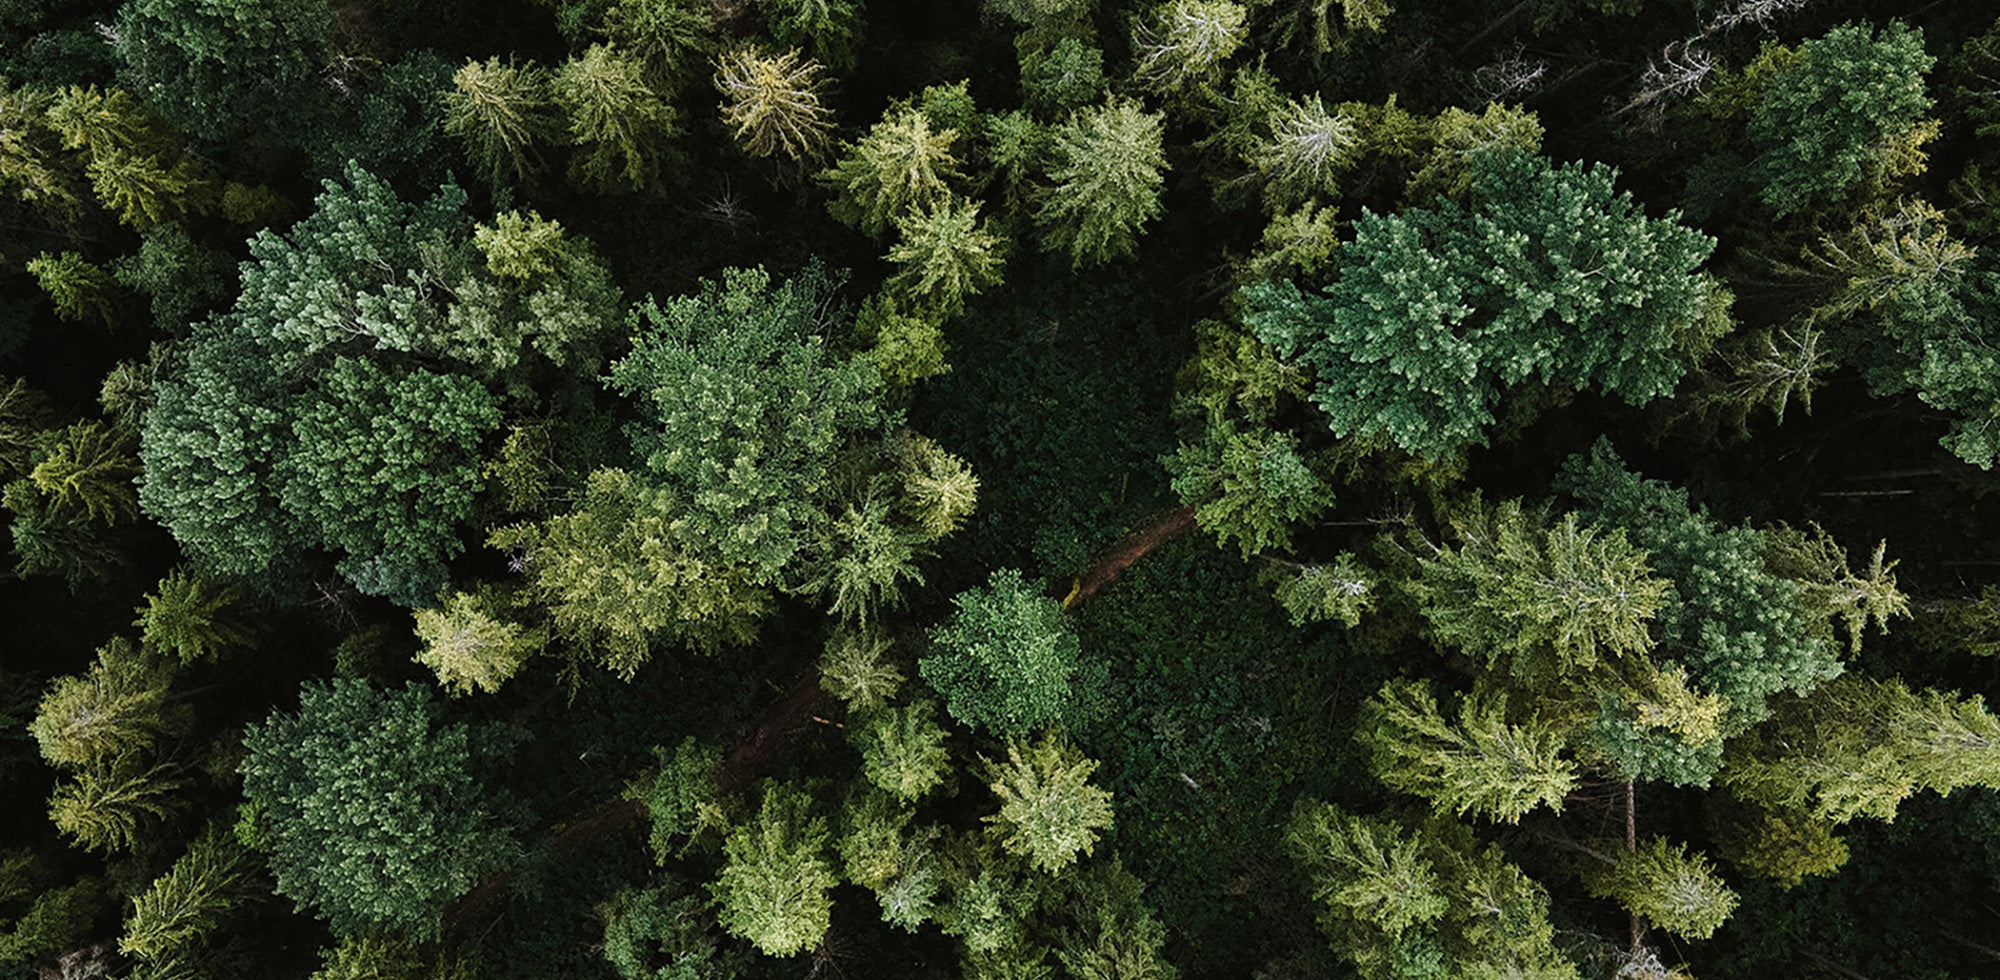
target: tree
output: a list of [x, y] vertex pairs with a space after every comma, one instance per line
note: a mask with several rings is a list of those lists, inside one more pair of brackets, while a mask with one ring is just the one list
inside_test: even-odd
[[613, 366], [608, 380], [613, 389], [635, 399], [644, 424], [632, 428], [634, 445], [689, 537], [713, 549], [721, 563], [745, 570], [757, 583], [797, 589], [812, 577], [804, 559], [843, 508], [838, 465], [847, 454], [879, 441], [894, 416], [880, 401], [880, 378], [866, 358], [830, 350], [834, 281], [815, 268], [781, 285], [760, 269], [728, 269], [720, 281], [704, 280], [697, 294], [639, 306], [632, 316], [633, 350]]
[[1104, 98], [1106, 90], [1102, 51], [1073, 36], [1065, 36], [1046, 52], [1023, 52], [1020, 75], [1023, 102], [1039, 115], [1049, 116], [1064, 114]]
[[1792, 57], [1782, 58], [1755, 102], [1746, 131], [1758, 154], [1749, 166], [1764, 203], [1780, 216], [1841, 194], [1884, 167], [1884, 148], [1913, 131], [1932, 103], [1924, 93], [1924, 75], [1935, 62], [1924, 50], [1923, 32], [1893, 21], [1878, 32], [1872, 26], [1851, 24], [1835, 28], [1822, 37], [1802, 43]]
[[415, 630], [424, 647], [414, 658], [437, 673], [440, 684], [457, 695], [479, 691], [492, 694], [547, 642], [539, 630], [528, 629], [498, 616], [495, 600], [489, 591], [476, 594], [453, 592], [438, 607], [415, 610]]
[[1337, 179], [1357, 161], [1362, 151], [1362, 133], [1351, 114], [1338, 108], [1329, 112], [1317, 95], [1306, 101], [1292, 100], [1268, 113], [1266, 121], [1271, 137], [1257, 142], [1249, 154], [1249, 161], [1264, 179], [1266, 199], [1281, 207], [1301, 204], [1318, 197], [1338, 196]]
[[1071, 682], [1079, 666], [1080, 644], [1062, 617], [1059, 603], [1035, 592], [1015, 569], [992, 572], [987, 584], [958, 594], [952, 619], [932, 633], [934, 652], [918, 661], [919, 674], [944, 696], [947, 711], [961, 723], [1000, 735], [1024, 735], [1062, 717], [1072, 704]]
[[488, 183], [494, 186], [529, 181], [540, 167], [536, 145], [550, 141], [559, 124], [549, 95], [550, 81], [547, 71], [535, 65], [519, 66], [493, 57], [484, 62], [470, 61], [453, 75], [453, 89], [444, 93], [445, 131], [463, 142]]
[[190, 843], [186, 852], [142, 893], [132, 898], [132, 909], [118, 943], [119, 952], [157, 962], [204, 940], [221, 926], [224, 916], [253, 896], [248, 888], [253, 864], [250, 854], [221, 825], [213, 825]]
[[1653, 838], [1635, 850], [1620, 853], [1609, 867], [1592, 870], [1585, 879], [1593, 894], [1618, 901], [1621, 905], [1660, 928], [1689, 939], [1706, 939], [1718, 929], [1738, 904], [1738, 896], [1721, 881], [1702, 854], [1688, 854], [1686, 844], [1670, 845], [1664, 838]]
[[809, 47], [817, 59], [840, 69], [852, 68], [856, 60], [856, 47], [863, 29], [861, 4], [853, 0], [769, 0], [762, 8], [771, 37], [781, 45]]
[[1100, 832], [1111, 828], [1113, 815], [1110, 793], [1087, 782], [1098, 766], [1072, 745], [1048, 733], [1031, 745], [1010, 738], [1005, 763], [986, 762], [989, 787], [1002, 803], [999, 812], [985, 817], [1007, 852], [1027, 858], [1036, 869], [1052, 875], [1078, 859], [1077, 854], [1090, 855]]
[[1309, 622], [1337, 621], [1350, 628], [1358, 625], [1363, 614], [1373, 607], [1378, 588], [1375, 576], [1357, 563], [1352, 554], [1342, 552], [1331, 563], [1293, 566], [1284, 562], [1274, 566], [1275, 573], [1266, 576], [1267, 580], [1275, 579], [1274, 594], [1280, 605], [1284, 607], [1294, 626], [1302, 626]]
[[858, 718], [851, 736], [862, 756], [864, 777], [902, 802], [913, 802], [920, 799], [945, 780], [950, 758], [944, 747], [946, 731], [935, 722], [936, 705], [928, 701], [918, 701], [906, 706], [882, 708]]
[[600, 912], [605, 920], [603, 954], [622, 980], [730, 980], [740, 974], [745, 956], [727, 946], [714, 934], [715, 923], [701, 899], [671, 882], [651, 888], [621, 890]]
[[1447, 199], [1432, 208], [1358, 219], [1355, 240], [1342, 248], [1334, 280], [1313, 296], [1288, 281], [1256, 284], [1243, 292], [1246, 326], [1283, 356], [1298, 359], [1314, 376], [1313, 398], [1336, 435], [1386, 439], [1419, 456], [1440, 456], [1483, 440], [1502, 392], [1529, 379], [1561, 387], [1593, 387], [1639, 405], [1668, 392], [1713, 340], [1707, 318], [1714, 293], [1711, 279], [1694, 274], [1714, 241], [1671, 220], [1645, 218], [1629, 195], [1613, 196], [1609, 167], [1553, 166], [1518, 151], [1477, 156], [1469, 209]]
[[891, 645], [890, 640], [875, 629], [842, 627], [831, 632], [819, 664], [822, 675], [822, 687], [847, 704], [850, 713], [871, 712], [887, 704], [905, 680], [902, 670], [884, 657]]
[[1317, 517], [1334, 505], [1332, 486], [1299, 454], [1299, 442], [1292, 433], [1269, 429], [1239, 429], [1227, 423], [1208, 427], [1204, 443], [1183, 443], [1177, 452], [1161, 459], [1181, 500], [1194, 506], [1197, 523], [1224, 545], [1237, 542], [1245, 558], [1268, 551], [1289, 549], [1292, 525]]
[[160, 580], [157, 593], [147, 595], [145, 605], [134, 609], [140, 615], [133, 625], [141, 627], [143, 644], [151, 650], [173, 654], [182, 664], [215, 657], [225, 650], [248, 643], [251, 631], [231, 611], [241, 598], [233, 587], [202, 578], [178, 567]]
[[647, 84], [664, 98], [676, 92], [707, 62], [714, 11], [699, 0], [618, 0], [604, 9], [601, 30], [610, 45], [640, 61], [645, 68]]
[[752, 156], [763, 157], [778, 152], [800, 164], [820, 157], [831, 132], [830, 111], [822, 103], [823, 82], [819, 76], [824, 66], [809, 58], [801, 58], [796, 48], [779, 55], [768, 55], [753, 47], [742, 47], [718, 58], [714, 83], [723, 96], [721, 114], [741, 147]]
[[811, 814], [811, 798], [781, 783], [768, 787], [758, 813], [747, 823], [732, 830], [725, 843], [725, 863], [711, 890], [719, 909], [719, 918], [726, 931], [746, 940], [769, 956], [792, 956], [818, 943], [830, 924], [831, 899], [828, 893], [839, 882], [824, 855], [828, 840], [825, 818]]
[[1546, 891], [1504, 860], [1497, 846], [1478, 844], [1462, 826], [1437, 819], [1415, 827], [1387, 819], [1352, 815], [1331, 804], [1303, 800], [1286, 829], [1285, 844], [1305, 871], [1321, 925], [1336, 949], [1369, 980], [1441, 974], [1448, 966], [1462, 976], [1528, 976], [1541, 980], [1576, 980], [1578, 970], [1553, 948]]
[[1840, 824], [1861, 815], [1892, 821], [1902, 801], [1920, 789], [1945, 794], [1964, 786], [2000, 787], [2000, 722], [1976, 695], [1965, 699], [1939, 691], [1914, 692], [1899, 680], [1879, 681], [1846, 674], [1805, 696], [1783, 699], [1771, 719], [1731, 746], [1721, 778], [1739, 799], [1770, 808], [1805, 811], [1814, 818]]
[[[128, 86], [158, 115], [179, 130], [218, 144], [236, 139], [265, 145], [305, 131], [319, 115], [326, 96], [319, 77], [332, 57], [333, 13], [326, 4], [312, 0], [249, 0], [224, 6], [202, 0], [140, 0], [121, 7], [114, 34]], [[289, 119], [272, 117], [273, 106], [287, 106]]]
[[1006, 239], [992, 233], [989, 224], [978, 217], [978, 202], [946, 200], [931, 208], [906, 212], [895, 219], [900, 239], [883, 258], [902, 267], [887, 281], [889, 286], [921, 307], [946, 316], [960, 312], [967, 297], [1000, 284], [1005, 266]]
[[1151, 88], [1172, 93], [1210, 85], [1219, 79], [1221, 64], [1235, 52], [1247, 35], [1247, 11], [1242, 5], [1221, 0], [1171, 0], [1155, 9], [1151, 23], [1136, 29], [1133, 46], [1136, 52], [1135, 79]]
[[1142, 226], [1162, 211], [1159, 199], [1167, 164], [1162, 147], [1162, 115], [1143, 113], [1135, 102], [1111, 100], [1102, 106], [1079, 111], [1054, 129], [1048, 177], [1054, 184], [1034, 215], [1046, 250], [1066, 252], [1075, 268], [1099, 264], [1131, 254]]
[[338, 931], [347, 935], [390, 926], [417, 937], [435, 935], [443, 907], [503, 860], [512, 846], [470, 773], [471, 750], [465, 725], [441, 722], [438, 704], [417, 684], [384, 692], [359, 679], [341, 678], [329, 684], [309, 682], [302, 688], [298, 714], [276, 713], [245, 731], [244, 793], [268, 828], [269, 862], [278, 892], [314, 909]]
[[1559, 813], [1565, 798], [1577, 786], [1576, 764], [1562, 756], [1566, 733], [1531, 724], [1509, 724], [1506, 693], [1478, 687], [1462, 702], [1455, 725], [1442, 714], [1427, 683], [1391, 681], [1367, 705], [1371, 721], [1359, 737], [1373, 749], [1373, 771], [1385, 785], [1429, 799], [1435, 811], [1463, 817], [1468, 812], [1509, 823], [1542, 804]]
[[670, 751], [660, 746], [653, 749], [659, 764], [650, 779], [642, 779], [629, 786], [626, 796], [644, 804], [651, 824], [650, 841], [656, 861], [664, 867], [672, 858], [685, 855], [696, 842], [708, 843], [710, 832], [727, 832], [736, 801], [720, 786], [723, 760], [720, 752], [688, 736]]
[[527, 219], [500, 223], [484, 238], [463, 211], [464, 193], [451, 187], [421, 205], [406, 204], [383, 182], [356, 168], [345, 186], [329, 182], [313, 213], [284, 236], [265, 231], [253, 242], [236, 307], [199, 327], [158, 387], [141, 435], [140, 457], [148, 464], [140, 504], [170, 529], [201, 567], [224, 575], [266, 578], [280, 553], [317, 547], [344, 552], [339, 570], [366, 591], [413, 605], [430, 601], [444, 585], [444, 561], [462, 549], [456, 533], [481, 485], [479, 448], [501, 420], [499, 389], [518, 383], [537, 360], [594, 368], [600, 342], [614, 326], [617, 292], [591, 250]]
[[38, 461], [42, 452], [43, 434], [54, 420], [46, 405], [46, 398], [23, 379], [16, 378], [0, 381], [0, 478], [24, 477]]
[[845, 156], [819, 175], [819, 181], [837, 193], [827, 206], [835, 218], [878, 238], [913, 214], [946, 205], [952, 201], [952, 186], [965, 180], [952, 147], [959, 134], [955, 129], [934, 130], [931, 118], [915, 106], [904, 104], [893, 106], [881, 121], [874, 124], [859, 142], [847, 146]]
[[170, 701], [171, 670], [143, 654], [123, 637], [113, 639], [97, 651], [97, 658], [82, 675], [57, 678], [41, 700], [29, 729], [47, 762], [68, 769], [100, 769], [150, 752], [159, 742], [184, 732], [189, 718]]
[[55, 514], [91, 520], [110, 525], [134, 521], [138, 518], [138, 497], [132, 480], [140, 474], [130, 433], [100, 421], [77, 422], [52, 434], [44, 457], [28, 474], [38, 491], [49, 500]]
[[28, 261], [25, 267], [49, 297], [57, 314], [65, 320], [80, 321], [94, 320], [107, 325], [114, 323], [113, 302], [116, 284], [112, 276], [101, 267], [85, 260], [80, 253], [66, 251], [55, 255], [44, 254]]
[[1623, 529], [1604, 531], [1566, 513], [1558, 523], [1524, 511], [1517, 500], [1490, 507], [1476, 501], [1453, 517], [1453, 529], [1460, 548], [1438, 547], [1432, 556], [1421, 558], [1420, 576], [1406, 584], [1437, 638], [1513, 675], [1545, 684], [1649, 651], [1654, 642], [1648, 628], [1666, 605], [1672, 585], [1653, 574], [1645, 553], [1632, 545]]
[[696, 540], [673, 519], [678, 508], [663, 494], [623, 471], [606, 469], [591, 474], [574, 509], [541, 522], [498, 528], [487, 539], [493, 547], [516, 553], [529, 576], [528, 595], [546, 607], [556, 631], [602, 665], [628, 678], [650, 658], [654, 643], [663, 641], [707, 651], [748, 642], [774, 601], [771, 592], [749, 570], [716, 560], [708, 543]]
[[59, 784], [49, 800], [49, 819], [63, 836], [88, 850], [108, 852], [135, 850], [155, 828], [185, 804], [177, 795], [188, 783], [179, 768], [170, 764], [147, 766], [127, 757], [109, 763], [84, 767], [71, 781]]
[[578, 147], [570, 166], [571, 180], [586, 186], [610, 190], [641, 190], [657, 182], [662, 145], [678, 134], [674, 109], [644, 81], [641, 63], [605, 45], [592, 45], [582, 56], [569, 60], [555, 74], [553, 82], [554, 103], [567, 116], [570, 141]]

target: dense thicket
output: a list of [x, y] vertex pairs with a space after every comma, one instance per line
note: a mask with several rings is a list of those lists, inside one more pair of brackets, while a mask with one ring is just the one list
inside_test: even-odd
[[983, 980], [2000, 977], [2000, 523], [1991, 466], [2000, 455], [2000, 20], [1982, 3], [1903, 0], [429, 0], [0, 0], [0, 932], [0, 977], [727, 980], [849, 974]]

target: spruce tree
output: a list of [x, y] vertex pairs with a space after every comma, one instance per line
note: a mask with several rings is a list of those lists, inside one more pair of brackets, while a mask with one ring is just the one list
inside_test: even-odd
[[780, 153], [796, 163], [818, 159], [826, 148], [832, 126], [823, 99], [822, 64], [809, 58], [802, 58], [796, 49], [773, 56], [752, 47], [741, 47], [717, 59], [714, 83], [722, 96], [721, 114], [741, 147], [752, 156], [762, 157]]
[[1113, 813], [1110, 793], [1087, 782], [1098, 766], [1067, 741], [1047, 733], [1031, 745], [1010, 738], [1005, 763], [987, 762], [986, 773], [990, 788], [1002, 803], [999, 812], [986, 817], [1005, 851], [1024, 857], [1039, 871], [1052, 874], [1092, 852], [1100, 833], [1111, 828]]
[[546, 70], [532, 64], [522, 66], [493, 57], [484, 62], [469, 61], [454, 74], [452, 89], [444, 94], [445, 131], [463, 142], [483, 177], [493, 186], [527, 182], [540, 168], [539, 146], [550, 141], [559, 124], [549, 95], [550, 77]]
[[142, 630], [142, 642], [151, 650], [174, 655], [183, 664], [216, 657], [225, 650], [247, 644], [251, 631], [234, 613], [241, 596], [233, 587], [200, 577], [177, 567], [160, 580], [156, 593], [146, 595], [146, 604], [136, 609], [140, 617], [133, 623]]
[[1370, 720], [1361, 737], [1372, 748], [1375, 777], [1392, 788], [1427, 798], [1436, 812], [1461, 816], [1471, 813], [1511, 824], [1543, 804], [1560, 814], [1565, 797], [1577, 787], [1576, 764], [1563, 756], [1566, 733], [1531, 723], [1509, 724], [1506, 693], [1477, 688], [1461, 703], [1455, 724], [1440, 711], [1427, 683], [1391, 681], [1367, 704]]
[[780, 783], [769, 786], [757, 814], [742, 826], [733, 828], [725, 842], [725, 864], [711, 888], [723, 928], [771, 956], [793, 956], [818, 943], [830, 925], [831, 901], [829, 893], [838, 882], [825, 855], [829, 842], [825, 819], [811, 813], [812, 800], [802, 792]]
[[1113, 100], [1103, 105], [1079, 111], [1054, 129], [1047, 176], [1053, 185], [1034, 216], [1045, 250], [1067, 253], [1074, 268], [1096, 265], [1132, 254], [1141, 228], [1161, 213], [1160, 195], [1168, 165], [1162, 147], [1162, 115], [1144, 113], [1135, 102]]
[[917, 213], [950, 204], [954, 187], [965, 179], [953, 146], [960, 134], [954, 129], [936, 129], [930, 117], [912, 105], [895, 106], [831, 167], [819, 175], [820, 182], [836, 192], [828, 207], [835, 218], [877, 238]]
[[640, 63], [605, 45], [592, 45], [584, 54], [568, 61], [553, 74], [553, 102], [567, 119], [569, 140], [578, 147], [570, 165], [571, 181], [596, 189], [633, 191], [653, 186], [658, 179], [664, 144], [678, 134], [674, 110], [645, 81]]
[[452, 592], [436, 607], [415, 610], [415, 632], [424, 645], [414, 658], [437, 674], [439, 683], [455, 694], [495, 693], [547, 641], [540, 631], [524, 627], [503, 617], [491, 592], [478, 593]]

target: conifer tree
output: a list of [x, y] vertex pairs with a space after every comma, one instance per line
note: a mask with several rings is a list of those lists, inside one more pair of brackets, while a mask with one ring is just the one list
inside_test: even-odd
[[905, 706], [880, 709], [857, 719], [854, 738], [863, 760], [863, 773], [868, 780], [901, 801], [912, 802], [920, 799], [944, 781], [950, 759], [944, 747], [945, 731], [935, 721], [936, 706], [928, 701], [919, 701]]
[[1215, 84], [1219, 77], [1221, 64], [1230, 57], [1247, 37], [1247, 10], [1242, 5], [1221, 0], [1169, 0], [1155, 9], [1152, 18], [1135, 32], [1133, 47], [1136, 53], [1135, 78], [1149, 87], [1169, 93]]
[[965, 461], [922, 436], [908, 435], [901, 440], [901, 478], [900, 509], [928, 540], [938, 540], [955, 531], [976, 508], [979, 482]]
[[1333, 507], [1333, 489], [1299, 452], [1299, 442], [1292, 433], [1269, 429], [1240, 429], [1229, 423], [1209, 426], [1204, 443], [1184, 443], [1176, 453], [1161, 458], [1179, 498], [1195, 506], [1196, 521], [1223, 545], [1238, 544], [1245, 558], [1261, 553], [1290, 548], [1292, 526], [1315, 517]]
[[950, 204], [954, 185], [964, 180], [953, 146], [959, 135], [955, 129], [934, 129], [932, 119], [913, 105], [900, 105], [893, 108], [857, 142], [846, 147], [846, 155], [819, 176], [820, 182], [837, 192], [828, 207], [835, 218], [877, 238], [918, 212]]
[[1274, 580], [1274, 596], [1287, 612], [1294, 626], [1302, 626], [1310, 622], [1337, 621], [1350, 628], [1359, 624], [1362, 616], [1374, 605], [1378, 592], [1378, 584], [1373, 573], [1358, 564], [1351, 553], [1342, 552], [1330, 563], [1312, 565], [1278, 562], [1271, 566], [1272, 574], [1267, 574], [1267, 580]]
[[219, 824], [191, 841], [186, 852], [143, 893], [132, 898], [132, 909], [118, 943], [120, 952], [156, 963], [205, 939], [221, 926], [224, 916], [253, 896], [248, 888], [253, 864], [250, 854]]
[[1087, 782], [1098, 766], [1067, 741], [1047, 733], [1031, 745], [1010, 738], [1005, 763], [987, 762], [986, 773], [990, 788], [1002, 803], [999, 812], [986, 817], [1005, 851], [1027, 858], [1031, 865], [1044, 873], [1055, 873], [1078, 859], [1078, 854], [1090, 855], [1101, 831], [1111, 828], [1113, 814], [1110, 793]]
[[892, 642], [879, 631], [863, 627], [840, 627], [831, 632], [819, 663], [824, 688], [846, 703], [850, 712], [859, 714], [876, 710], [886, 704], [900, 688], [905, 679], [901, 670], [886, 657]]
[[612, 46], [642, 62], [647, 84], [664, 99], [681, 89], [707, 61], [707, 53], [712, 46], [713, 9], [699, 0], [616, 0], [603, 11], [602, 32]]
[[109, 272], [75, 252], [67, 251], [55, 254], [43, 254], [27, 262], [25, 267], [49, 297], [58, 316], [71, 321], [95, 321], [108, 325], [114, 323], [113, 300], [117, 284]]
[[0, 79], [0, 178], [0, 192], [29, 204], [51, 221], [67, 223], [81, 212], [81, 196], [76, 173], [66, 164], [62, 135], [50, 123], [49, 114], [56, 97], [49, 89], [31, 85], [13, 86], [8, 79]]
[[1883, 167], [1882, 147], [1910, 132], [1932, 105], [1924, 90], [1924, 76], [1935, 60], [1925, 53], [1923, 33], [1896, 21], [1879, 30], [1864, 24], [1845, 24], [1799, 46], [1792, 57], [1781, 59], [1756, 99], [1748, 125], [1748, 136], [1760, 154], [1749, 164], [1764, 203], [1781, 216], [1846, 191]]
[[935, 652], [919, 660], [919, 674], [944, 696], [947, 711], [962, 724], [1001, 735], [1024, 735], [1063, 716], [1072, 703], [1071, 680], [1078, 668], [1081, 645], [1062, 617], [1060, 605], [1029, 587], [1017, 570], [1005, 569], [992, 573], [986, 586], [967, 590], [954, 599], [956, 609], [951, 619], [932, 634]]
[[1006, 240], [990, 231], [989, 223], [980, 219], [978, 201], [956, 201], [948, 198], [931, 207], [906, 211], [894, 220], [900, 239], [883, 258], [902, 267], [888, 280], [888, 285], [913, 301], [919, 307], [947, 317], [961, 311], [966, 298], [1001, 283], [1005, 262]]
[[488, 183], [494, 186], [529, 181], [540, 167], [538, 146], [550, 141], [559, 126], [550, 97], [550, 77], [546, 70], [532, 64], [522, 66], [493, 57], [484, 62], [469, 61], [453, 76], [453, 89], [443, 94], [445, 131], [462, 141]]
[[1689, 853], [1686, 844], [1670, 845], [1664, 838], [1653, 838], [1632, 851], [1620, 852], [1612, 865], [1586, 873], [1586, 882], [1594, 894], [1614, 900], [1659, 928], [1689, 939], [1706, 939], [1721, 926], [1738, 904], [1738, 896], [1723, 883], [1703, 855]]
[[605, 920], [602, 946], [605, 958], [622, 980], [731, 980], [740, 975], [746, 957], [715, 935], [715, 922], [702, 899], [671, 882], [639, 890], [621, 890], [601, 912]]
[[248, 643], [250, 631], [233, 612], [241, 597], [235, 588], [207, 579], [177, 567], [160, 580], [157, 592], [147, 595], [145, 605], [136, 609], [140, 617], [133, 624], [141, 628], [143, 645], [155, 651], [174, 654], [183, 664], [216, 657], [224, 650]]
[[1391, 681], [1368, 704], [1371, 721], [1360, 737], [1373, 749], [1373, 768], [1377, 778], [1392, 788], [1427, 798], [1437, 812], [1463, 816], [1469, 812], [1508, 823], [1543, 804], [1560, 814], [1564, 799], [1577, 785], [1576, 764], [1563, 756], [1565, 733], [1532, 724], [1509, 724], [1506, 693], [1476, 687], [1460, 706], [1455, 724], [1444, 716], [1426, 683]]
[[0, 379], [0, 478], [9, 479], [26, 475], [38, 460], [43, 442], [42, 434], [53, 423], [53, 416], [48, 410], [45, 396], [30, 386], [24, 378]]
[[492, 593], [451, 592], [438, 607], [415, 610], [415, 632], [424, 645], [414, 658], [437, 674], [440, 684], [456, 694], [494, 692], [546, 643], [541, 631], [529, 629], [502, 617]]
[[752, 156], [763, 157], [779, 152], [794, 162], [817, 160], [824, 151], [831, 132], [830, 111], [823, 104], [822, 64], [809, 58], [802, 58], [796, 49], [772, 56], [752, 47], [741, 47], [717, 59], [714, 84], [723, 96], [721, 114], [741, 147]]
[[674, 110], [643, 80], [641, 64], [606, 45], [592, 45], [582, 56], [571, 59], [555, 72], [552, 85], [554, 102], [567, 119], [569, 140], [578, 147], [570, 166], [571, 179], [588, 187], [610, 190], [641, 190], [657, 182], [663, 145], [677, 134]]
[[812, 800], [802, 792], [781, 784], [770, 785], [756, 816], [731, 831], [725, 843], [725, 863], [711, 890], [719, 909], [719, 918], [726, 931], [746, 940], [768, 956], [792, 956], [819, 942], [830, 924], [831, 901], [829, 893], [838, 882], [824, 853], [828, 845], [826, 820], [811, 813]]
[[148, 766], [130, 760], [90, 766], [79, 770], [72, 780], [59, 784], [49, 800], [49, 817], [60, 834], [87, 850], [108, 852], [129, 851], [137, 848], [153, 829], [182, 807], [184, 801], [177, 796], [187, 783], [178, 767], [166, 764]]
[[1075, 267], [1100, 264], [1131, 254], [1142, 226], [1161, 212], [1159, 198], [1167, 165], [1162, 146], [1162, 115], [1143, 113], [1135, 102], [1112, 100], [1101, 106], [1073, 113], [1068, 121], [1054, 128], [1048, 175], [1053, 185], [1034, 216], [1046, 250], [1065, 252]]
[[1339, 190], [1336, 181], [1362, 154], [1362, 134], [1352, 116], [1337, 108], [1330, 112], [1317, 95], [1305, 101], [1293, 100], [1269, 112], [1266, 121], [1271, 136], [1255, 143], [1248, 160], [1265, 180], [1265, 198], [1280, 208], [1304, 203], [1316, 197], [1336, 197]]
[[389, 927], [414, 936], [435, 935], [443, 907], [504, 859], [511, 846], [470, 772], [471, 750], [465, 725], [441, 723], [437, 704], [417, 685], [381, 692], [360, 679], [344, 678], [330, 684], [310, 683], [302, 687], [298, 714], [277, 713], [245, 732], [244, 793], [268, 830], [268, 858], [278, 893], [311, 907], [343, 935]]
[[97, 658], [82, 675], [57, 678], [42, 698], [29, 729], [48, 763], [67, 769], [108, 767], [114, 763], [149, 753], [158, 743], [183, 731], [187, 718], [169, 702], [170, 670], [145, 655], [128, 640], [118, 636], [97, 650]]
[[[323, 75], [332, 57], [333, 11], [317, 0], [250, 0], [221, 6], [200, 0], [139, 0], [121, 7], [113, 32], [128, 88], [146, 101], [148, 108], [179, 130], [209, 141], [247, 140], [266, 145], [300, 137], [323, 117]], [[273, 107], [285, 107], [286, 113], [273, 114]]]
[[130, 434], [100, 421], [77, 422], [53, 434], [44, 457], [29, 474], [38, 491], [49, 499], [57, 513], [97, 521], [110, 526], [138, 518], [137, 492], [132, 480], [141, 472]]

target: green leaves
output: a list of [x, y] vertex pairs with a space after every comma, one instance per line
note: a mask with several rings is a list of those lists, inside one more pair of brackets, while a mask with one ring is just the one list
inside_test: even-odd
[[297, 715], [278, 713], [245, 731], [244, 794], [268, 823], [271, 845], [269, 860], [279, 893], [312, 907], [340, 933], [361, 933], [389, 926], [417, 936], [435, 935], [443, 907], [495, 866], [512, 846], [497, 825], [469, 771], [471, 756], [464, 725], [441, 723], [437, 704], [417, 685], [383, 692], [360, 680], [341, 679], [329, 685], [310, 683], [303, 688]]
[[1670, 845], [1664, 838], [1653, 838], [1631, 852], [1621, 853], [1609, 869], [1594, 870], [1585, 878], [1594, 894], [1617, 900], [1621, 905], [1660, 928], [1690, 939], [1708, 939], [1722, 924], [1739, 903], [1736, 894], [1723, 883], [1703, 856], [1687, 853], [1687, 845]]
[[919, 673], [945, 697], [947, 711], [963, 724], [1002, 735], [1024, 735], [1066, 714], [1072, 701], [1071, 679], [1079, 667], [1080, 646], [1055, 601], [1035, 592], [1014, 569], [994, 571], [986, 586], [967, 590], [955, 598], [956, 610], [949, 622], [932, 633], [935, 652], [919, 660]]
[[1639, 405], [1668, 392], [1711, 340], [1698, 332], [1713, 284], [1694, 272], [1714, 243], [1696, 231], [1641, 214], [1629, 195], [1614, 195], [1609, 167], [1553, 166], [1516, 150], [1476, 156], [1469, 209], [1450, 202], [1386, 217], [1366, 214], [1356, 222], [1356, 240], [1343, 248], [1336, 278], [1316, 297], [1287, 282], [1258, 284], [1244, 291], [1245, 323], [1283, 356], [1298, 358], [1315, 376], [1314, 402], [1325, 412], [1336, 436], [1387, 437], [1412, 453], [1435, 457], [1483, 440], [1505, 389], [1528, 380], [1574, 388], [1594, 387]]

